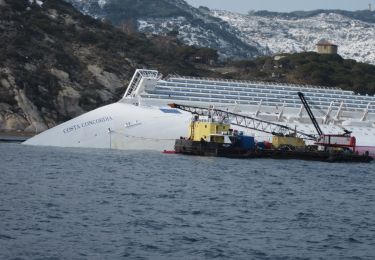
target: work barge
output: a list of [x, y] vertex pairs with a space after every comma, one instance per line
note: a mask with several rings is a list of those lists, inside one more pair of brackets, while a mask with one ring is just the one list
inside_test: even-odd
[[293, 159], [315, 161], [331, 162], [354, 163], [366, 163], [371, 162], [373, 158], [365, 154], [361, 155], [349, 152], [334, 150], [319, 151], [317, 150], [298, 150], [290, 150], [287, 148], [282, 148], [278, 149], [274, 148], [268, 148], [270, 149], [256, 147], [250, 150], [244, 149], [236, 145], [229, 146], [225, 144], [215, 143], [202, 141], [182, 140], [176, 140], [175, 147], [175, 152], [179, 154], [189, 155], [204, 156], [221, 157], [241, 159]]
[[[308, 134], [292, 129], [287, 126], [270, 122], [247, 116], [217, 109], [174, 104], [170, 104], [171, 107], [190, 112], [194, 115], [193, 116], [188, 129], [188, 137], [180, 137], [180, 139], [175, 140], [174, 153], [187, 155], [221, 157], [243, 159], [291, 159], [328, 162], [349, 163], [367, 163], [372, 161], [373, 159], [368, 152], [360, 154], [356, 151], [356, 139], [346, 130], [344, 134], [328, 135], [323, 135], [311, 112], [313, 122], [316, 127], [319, 134], [318, 136]], [[272, 142], [263, 141], [257, 142], [253, 136], [244, 135], [244, 133], [231, 128], [231, 125], [236, 125], [254, 130], [272, 134]], [[309, 107], [302, 93], [301, 99], [304, 103], [306, 109], [309, 113]]]

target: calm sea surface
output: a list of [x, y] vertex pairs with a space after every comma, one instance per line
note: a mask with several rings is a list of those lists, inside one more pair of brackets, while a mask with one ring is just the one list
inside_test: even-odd
[[205, 158], [163, 154], [156, 152], [45, 148], [0, 143], [0, 259], [232, 259], [375, 259], [375, 164], [335, 164], [299, 161], [257, 160], [240, 160], [217, 158]]

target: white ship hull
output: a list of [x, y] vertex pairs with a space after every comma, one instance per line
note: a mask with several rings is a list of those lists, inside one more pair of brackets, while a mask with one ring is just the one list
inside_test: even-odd
[[[189, 96], [183, 101], [175, 100], [172, 96], [164, 99], [142, 97], [140, 93], [146, 91], [134, 85], [132, 97], [126, 96], [119, 102], [96, 109], [46, 131], [28, 140], [24, 144], [31, 145], [69, 147], [101, 148], [112, 149], [147, 150], [172, 150], [176, 139], [188, 135], [188, 127], [191, 117], [190, 113], [168, 108], [166, 104], [174, 102], [202, 106], [212, 105], [240, 113], [258, 117], [264, 120], [287, 125], [309, 134], [316, 134], [315, 130], [306, 114], [302, 116], [297, 107], [276, 107], [268, 105], [261, 108], [256, 105], [225, 104], [218, 102], [209, 103], [200, 101], [191, 101]], [[374, 118], [371, 113], [367, 116], [370, 120], [358, 120], [362, 112], [337, 112], [342, 118], [339, 124], [332, 123], [324, 123], [320, 125], [325, 134], [337, 134], [343, 132], [343, 124], [357, 139], [357, 150], [361, 153], [367, 151], [375, 157], [375, 128], [373, 122]], [[243, 128], [234, 125], [233, 128], [255, 136], [258, 141], [271, 140], [271, 135]], [[130, 85], [127, 94], [132, 88]]]
[[174, 144], [175, 139], [186, 135], [189, 122], [191, 117], [190, 113], [181, 112], [177, 114], [164, 113], [158, 107], [142, 107], [124, 103], [114, 103], [89, 112], [46, 131], [24, 142], [24, 144], [31, 145], [69, 147], [102, 148], [112, 149], [149, 150], [157, 150], [172, 149]]

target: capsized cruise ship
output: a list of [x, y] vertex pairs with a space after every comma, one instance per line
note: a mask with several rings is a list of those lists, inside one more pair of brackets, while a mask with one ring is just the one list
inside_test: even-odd
[[[345, 129], [352, 132], [357, 141], [357, 150], [362, 153], [367, 151], [375, 157], [375, 96], [358, 95], [353, 92], [340, 89], [317, 86], [285, 84], [250, 81], [243, 81], [203, 78], [187, 77], [176, 75], [170, 75], [164, 78], [157, 70], [136, 70], [134, 75], [123, 97], [119, 102], [98, 108], [48, 130], [28, 140], [23, 144], [49, 146], [122, 149], [163, 150], [173, 149], [175, 139], [187, 135], [187, 127], [191, 119], [190, 113], [167, 107], [171, 103], [218, 108], [268, 121], [286, 125], [312, 135], [316, 135], [316, 131], [297, 94], [303, 91], [324, 134], [342, 134]], [[270, 140], [271, 136], [262, 132], [234, 126], [233, 128], [248, 134], [254, 135], [257, 140]]]

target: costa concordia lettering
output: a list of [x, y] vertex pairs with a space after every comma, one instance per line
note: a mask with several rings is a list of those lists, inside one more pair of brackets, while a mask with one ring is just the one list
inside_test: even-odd
[[[101, 107], [48, 130], [28, 140], [23, 144], [50, 146], [125, 149], [145, 149], [158, 150], [173, 149], [175, 139], [187, 135], [187, 128], [192, 114], [167, 107], [168, 103], [175, 103], [205, 107], [213, 106], [219, 108], [268, 121], [286, 125], [312, 135], [316, 134], [314, 127], [298, 97], [297, 92], [303, 92], [308, 99], [319, 124], [325, 134], [341, 134], [344, 128], [352, 132], [357, 141], [357, 150], [361, 152], [368, 151], [371, 155], [375, 156], [375, 96], [359, 95], [347, 90], [317, 86], [284, 84], [250, 81], [242, 81], [174, 76], [162, 77], [157, 70], [136, 70], [134, 75], [123, 97], [116, 103]], [[271, 136], [264, 133], [239, 127], [232, 127], [249, 135], [254, 135], [257, 140], [270, 140]]]
[[88, 121], [80, 124], [76, 124], [64, 129], [63, 128], [63, 133], [66, 134], [79, 129], [82, 128], [97, 125], [95, 124], [103, 123], [108, 121], [113, 120], [112, 117], [108, 116], [109, 117], [105, 117], [93, 120]]

